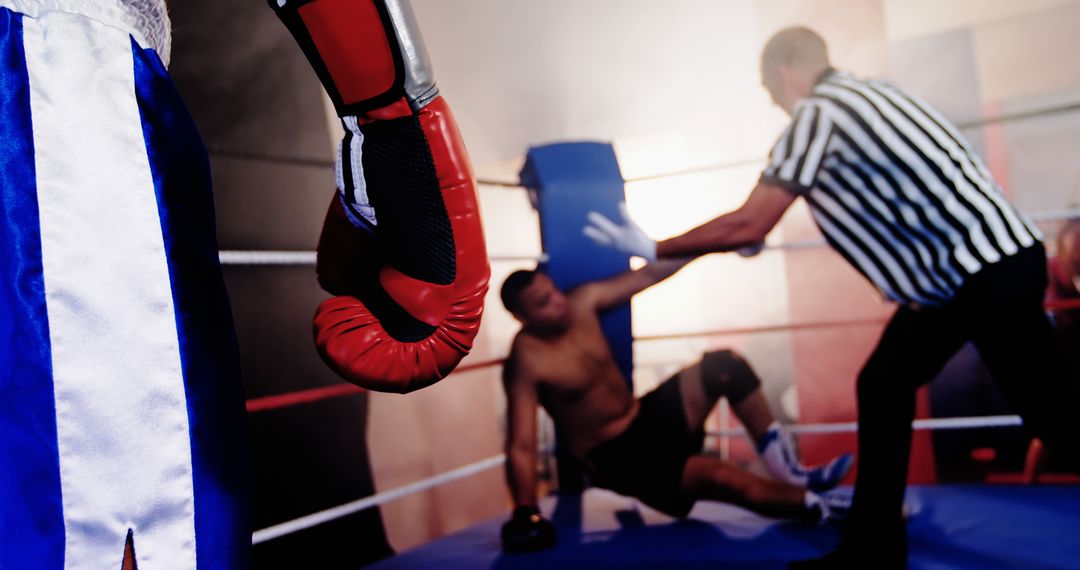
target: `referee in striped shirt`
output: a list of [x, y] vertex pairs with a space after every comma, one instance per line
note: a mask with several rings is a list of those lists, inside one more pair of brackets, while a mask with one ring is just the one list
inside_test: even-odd
[[1041, 304], [1047, 284], [1045, 252], [1038, 229], [1007, 200], [972, 147], [949, 122], [929, 106], [886, 82], [861, 80], [831, 68], [823, 39], [811, 30], [791, 27], [773, 36], [761, 54], [763, 82], [775, 102], [793, 118], [775, 146], [760, 181], [742, 207], [677, 237], [656, 244], [628, 219], [619, 224], [592, 212], [586, 234], [603, 244], [649, 259], [692, 256], [757, 247], [797, 197], [805, 198], [825, 239], [887, 299], [900, 304], [857, 380], [859, 464], [851, 517], [839, 548], [823, 558], [795, 563], [792, 568], [904, 568], [908, 554], [902, 513], [917, 389], [931, 381], [962, 345], [973, 341], [1005, 397], [1022, 414], [1025, 425], [1061, 458], [1075, 467], [1080, 459], [1080, 431], [1072, 417], [1080, 411], [1080, 380], [1069, 368]]

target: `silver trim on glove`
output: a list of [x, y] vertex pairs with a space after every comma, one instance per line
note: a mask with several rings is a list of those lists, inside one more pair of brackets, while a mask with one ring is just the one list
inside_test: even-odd
[[415, 111], [424, 107], [438, 96], [438, 89], [435, 83], [431, 61], [420, 33], [414, 12], [408, 0], [383, 0], [393, 24], [405, 69], [404, 88], [410, 107]]

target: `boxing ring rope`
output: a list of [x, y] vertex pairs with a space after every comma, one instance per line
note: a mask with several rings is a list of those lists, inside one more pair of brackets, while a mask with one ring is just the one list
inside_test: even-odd
[[[316, 262], [316, 252], [312, 250], [223, 250], [219, 252], [220, 262], [224, 265], [259, 266], [314, 266]], [[521, 255], [489, 256], [489, 262], [516, 262], [520, 261], [537, 262], [546, 261], [547, 257], [543, 254], [539, 256], [529, 255]]]
[[[354, 395], [365, 392], [365, 390], [353, 384], [344, 383], [334, 385], [296, 391], [250, 399], [246, 401], [246, 408], [248, 413], [255, 413], [285, 408], [340, 397]], [[506, 359], [498, 358], [460, 365], [452, 372], [461, 373], [494, 366], [502, 364]]]
[[[1036, 223], [1047, 223], [1066, 220], [1080, 217], [1080, 208], [1066, 208], [1064, 209], [1044, 211], [1029, 215], [1029, 218]], [[828, 245], [822, 238], [817, 240], [806, 240], [783, 243], [765, 247], [765, 250], [790, 250], [813, 249], [824, 247]]]
[[[959, 130], [968, 130], [995, 124], [1014, 122], [1043, 117], [1080, 111], [1080, 102], [1073, 102], [1060, 105], [1012, 113], [1004, 113], [996, 116], [980, 118], [971, 121], [956, 123]], [[673, 177], [725, 170], [764, 163], [765, 157], [759, 157], [690, 167], [680, 170], [640, 176], [624, 180], [628, 183], [641, 182]], [[484, 179], [479, 179], [478, 183], [486, 185], [507, 188], [521, 188], [520, 183], [515, 182]]]
[[[262, 529], [253, 533], [252, 544], [258, 544], [328, 522], [414, 494], [429, 490], [504, 465], [505, 455], [499, 454], [424, 479]], [[251, 399], [246, 404], [248, 413], [258, 413], [362, 393], [363, 389], [351, 384], [340, 384]], [[806, 330], [880, 324], [888, 319], [876, 318], [841, 321], [792, 324], [671, 334], [635, 336], [635, 342], [696, 337]], [[222, 250], [219, 255], [222, 265], [239, 266], [314, 266], [317, 253], [310, 251], [261, 250]], [[919, 419], [912, 423], [913, 430], [953, 430], [1020, 427], [1022, 419], [1014, 415], [993, 416]], [[762, 159], [746, 159], [627, 179], [629, 183], [729, 169], [761, 163]], [[268, 157], [216, 149], [211, 153], [220, 157], [265, 162], [269, 161], [322, 168], [333, 166], [333, 161], [291, 157]], [[1080, 103], [1053, 108], [999, 116], [959, 125], [962, 129], [1080, 110]], [[787, 428], [794, 434], [836, 434], [857, 432], [857, 422], [793, 424]], [[821, 248], [828, 245], [823, 240], [805, 240], [766, 246], [765, 250], [792, 251]], [[1080, 216], [1080, 207], [1039, 213], [1029, 217], [1036, 222], [1052, 222]], [[546, 253], [538, 256], [490, 256], [491, 262], [546, 262]], [[462, 372], [495, 366], [506, 360], [499, 358], [460, 366], [454, 372]], [[1080, 300], [1063, 300], [1046, 304], [1049, 311], [1080, 309]], [[745, 436], [747, 432], [741, 428], [709, 430], [708, 435], [716, 437]], [[479, 184], [520, 189], [520, 184], [478, 179]]]
[[[676, 171], [663, 172], [624, 179], [625, 183], [629, 184], [683, 176], [713, 172], [749, 166], [759, 165], [765, 162], [765, 158], [748, 158], [743, 159], [690, 167]], [[509, 189], [518, 189], [523, 187], [520, 183], [487, 179], [477, 179], [478, 184]]]
[[[253, 544], [264, 542], [334, 520], [414, 494], [474, 475], [502, 465], [506, 455], [500, 454], [408, 484], [259, 530], [253, 534]], [[318, 388], [248, 400], [247, 409], [251, 413], [283, 408], [363, 392], [361, 388], [348, 384]], [[1022, 419], [1014, 414], [990, 416], [917, 419], [911, 424], [915, 431], [1022, 427]], [[741, 334], [750, 331], [848, 326], [852, 324], [881, 323], [881, 319], [860, 321], [844, 321], [829, 323], [812, 323], [750, 329], [735, 329], [678, 335], [659, 335], [635, 338], [641, 340], [708, 335]], [[786, 427], [794, 434], [828, 434], [857, 433], [857, 422], [795, 424]], [[461, 366], [454, 372], [462, 372], [496, 366], [506, 360], [498, 358]], [[707, 435], [717, 437], [746, 436], [746, 432], [742, 427], [707, 431]], [[1048, 307], [1080, 308], [1080, 299], [1068, 302], [1048, 303]]]
[[459, 467], [446, 472], [354, 501], [307, 515], [253, 532], [252, 544], [257, 544], [322, 524], [337, 519], [413, 494], [420, 492], [500, 466], [505, 462], [505, 455], [501, 454]]
[[[885, 324], [888, 318], [875, 318], [773, 325], [756, 327], [735, 328], [679, 333], [634, 336], [634, 342], [644, 342], [662, 340], [673, 340], [698, 337], [725, 336], [790, 331], [796, 331]], [[279, 409], [362, 393], [364, 390], [352, 384], [339, 384], [249, 399], [246, 403], [248, 413], [255, 413]], [[496, 366], [505, 362], [505, 358], [495, 358], [458, 366], [453, 372], [460, 373]], [[1048, 311], [1056, 311], [1080, 309], [1080, 299], [1050, 301], [1044, 305]], [[931, 429], [950, 429], [951, 423], [947, 422]], [[821, 432], [808, 431], [805, 433], [833, 433], [828, 431]], [[838, 424], [825, 424], [832, 426]]]
[[[253, 533], [252, 543], [257, 544], [300, 531], [411, 495], [429, 490], [504, 465], [506, 455], [498, 454], [439, 474], [337, 506], [267, 527]], [[912, 425], [914, 430], [951, 430], [985, 428], [1019, 427], [1023, 424], [1019, 416], [986, 416], [980, 417], [937, 418], [915, 420]], [[791, 425], [787, 427], [794, 434], [824, 434], [853, 433], [857, 431], [857, 424], [852, 422]], [[745, 436], [745, 429], [726, 429], [706, 432], [711, 436]]]
[[[635, 336], [633, 340], [636, 342], [643, 341], [673, 340], [685, 338], [767, 333], [772, 332], [797, 331], [858, 326], [879, 325], [888, 322], [889, 316], [872, 318], [785, 324], [738, 328], [719, 329], [702, 331]], [[1050, 312], [1080, 309], [1080, 299], [1064, 299], [1044, 303], [1044, 308]]]
[[[889, 317], [878, 317], [873, 318], [786, 324], [739, 328], [720, 329], [682, 333], [675, 333], [635, 336], [634, 341], [648, 341], [667, 340], [696, 337], [725, 336], [774, 332], [810, 330], [828, 328], [838, 328], [854, 326], [877, 325], [888, 322]], [[1080, 309], [1080, 299], [1064, 299], [1044, 303], [1044, 309], [1053, 312], [1067, 310]]]
[[[253, 545], [337, 519], [413, 494], [425, 491], [502, 465], [506, 459], [502, 453], [431, 477], [262, 529], [253, 533]], [[253, 413], [284, 408], [364, 392], [361, 388], [347, 383], [252, 399], [247, 402], [247, 411]], [[635, 336], [635, 341], [642, 341], [694, 337], [839, 327], [883, 323], [885, 318], [794, 324], [664, 335]], [[918, 419], [912, 422], [913, 430], [954, 430], [1021, 427], [1022, 419], [1015, 415], [984, 416]], [[830, 434], [857, 433], [858, 426], [856, 422], [794, 424], [786, 427], [794, 434]], [[496, 366], [504, 362], [502, 357], [459, 366], [454, 372], [463, 372]], [[1080, 299], [1045, 303], [1048, 310], [1080, 309]], [[707, 431], [707, 435], [717, 437], [746, 436], [746, 431], [741, 427]]]
[[636, 336], [632, 339], [636, 342], [640, 341], [675, 340], [685, 338], [740, 335], [745, 334], [756, 334], [774, 332], [794, 331], [857, 326], [875, 325], [884, 323], [888, 319], [880, 318], [859, 319], [785, 324], [723, 329], [677, 333], [668, 333]]
[[[316, 262], [316, 252], [304, 250], [221, 250], [219, 254], [220, 262], [224, 265], [257, 266], [313, 266]], [[1028, 216], [1037, 223], [1046, 223], [1080, 217], [1080, 208], [1072, 208], [1041, 212]], [[824, 240], [803, 240], [765, 246], [764, 251], [795, 251], [828, 247]], [[499, 255], [489, 256], [490, 262], [531, 262], [542, 263], [547, 261], [547, 254], [537, 255]]]
[[1080, 102], [1072, 102], [1060, 105], [1011, 113], [1004, 113], [994, 117], [987, 117], [957, 124], [958, 129], [965, 130], [995, 124], [1019, 121], [1053, 115], [1080, 111]]
[[[335, 167], [335, 161], [321, 157], [307, 157], [287, 155], [274, 155], [244, 151], [216, 146], [208, 148], [208, 154], [212, 157], [253, 162], [285, 164], [310, 168], [331, 169]], [[957, 123], [959, 130], [967, 130], [997, 124], [1022, 121], [1035, 118], [1080, 111], [1080, 102], [1072, 102], [1063, 104], [1025, 111], [1014, 112]], [[744, 159], [691, 167], [681, 170], [641, 176], [626, 181], [637, 182], [741, 167], [764, 162], [762, 158]], [[509, 188], [522, 188], [518, 182], [512, 182], [478, 178], [477, 182], [481, 185]]]
[[1062, 299], [1045, 303], [1046, 310], [1053, 312], [1067, 310], [1080, 309], [1080, 299]]
[[[264, 542], [337, 519], [417, 493], [421, 492], [501, 466], [505, 460], [505, 455], [500, 454], [405, 485], [262, 529], [253, 533], [253, 544]], [[253, 399], [247, 402], [248, 413], [253, 413], [283, 408], [363, 392], [361, 388], [348, 383]], [[955, 430], [1021, 427], [1022, 419], [1014, 414], [990, 416], [918, 419], [912, 422], [913, 430]], [[634, 341], [701, 336], [713, 336], [754, 332], [848, 326], [855, 324], [881, 324], [883, 319], [862, 320], [721, 330], [677, 335], [657, 335], [636, 337]], [[786, 427], [794, 434], [830, 434], [857, 433], [857, 422], [795, 424]], [[498, 358], [460, 366], [454, 372], [482, 369], [502, 364], [506, 359]], [[709, 430], [706, 435], [717, 437], [747, 436], [744, 428]], [[1080, 308], [1080, 299], [1045, 304], [1049, 310]]]
[[[218, 253], [221, 265], [238, 266], [313, 266], [316, 262], [316, 252], [309, 250], [223, 250]], [[824, 240], [801, 240], [797, 241], [765, 246], [764, 251], [795, 251], [828, 247]], [[1034, 222], [1047, 222], [1060, 221], [1075, 217], [1080, 217], [1080, 208], [1043, 212], [1030, 216]], [[529, 262], [542, 263], [548, 260], [546, 253], [538, 255], [501, 255], [489, 256], [490, 262]]]
[[[1016, 415], [998, 415], [994, 416], [979, 416], [919, 419], [913, 421], [912, 426], [915, 431], [941, 431], [975, 429], [1019, 427], [1023, 425], [1021, 417]], [[793, 424], [785, 427], [790, 432], [796, 434], [830, 434], [857, 433], [857, 422], [838, 422], [832, 423]], [[746, 436], [747, 432], [742, 428], [727, 428], [707, 431], [706, 435], [718, 437]]]
[[[252, 536], [252, 544], [258, 544], [338, 519], [411, 495], [425, 491], [499, 467], [506, 462], [505, 454], [498, 454], [445, 472], [256, 531]], [[252, 414], [362, 393], [362, 389], [349, 384], [320, 387], [247, 400], [247, 411]], [[316, 253], [312, 251], [291, 251], [269, 250], [262, 251], [226, 250], [219, 253], [221, 264], [231, 266], [288, 266], [309, 267], [316, 264]], [[210, 149], [210, 154], [216, 158], [288, 165], [306, 168], [331, 169], [335, 162], [322, 157], [272, 156], [234, 151], [218, 147]], [[699, 336], [712, 336], [786, 330], [801, 330], [881, 323], [881, 319], [810, 323], [672, 335], [654, 335], [635, 338], [642, 341]], [[994, 427], [1012, 427], [1022, 424], [1018, 416], [988, 416], [983, 417], [923, 419], [913, 422], [914, 429], [964, 429]], [[625, 182], [633, 183], [760, 165], [764, 157], [691, 167], [683, 170], [636, 177]], [[958, 125], [963, 129], [1080, 110], [1080, 103], [1068, 103], [1063, 105], [985, 118]], [[851, 433], [857, 430], [856, 422], [808, 424], [793, 426], [791, 432], [811, 434]], [[796, 250], [821, 248], [826, 245], [821, 239], [770, 245], [767, 250]], [[457, 373], [500, 365], [505, 359], [492, 359], [457, 367]], [[489, 261], [544, 261], [542, 256], [492, 256]], [[521, 187], [515, 183], [481, 180], [481, 184], [506, 187]], [[745, 432], [741, 430], [721, 430], [710, 435], [732, 435]], [[1080, 215], [1080, 210], [1074, 210], [1068, 216]], [[1057, 303], [1058, 308], [1064, 307], [1066, 303]]]
[[267, 265], [312, 266], [316, 264], [316, 251], [256, 250], [223, 250], [218, 253], [222, 265], [262, 266]]
[[[363, 393], [363, 389], [352, 384], [345, 383], [308, 389], [249, 399], [245, 402], [247, 413], [258, 413]], [[795, 324], [729, 329], [683, 333], [637, 336], [634, 341], [653, 341], [699, 337], [720, 336], [777, 332], [792, 330], [807, 330], [865, 325], [876, 325], [885, 323], [883, 318], [857, 320]], [[496, 358], [475, 363], [465, 364], [457, 367], [454, 372], [459, 373], [496, 366], [505, 362], [505, 358]], [[1080, 308], [1080, 300], [1070, 300], [1066, 308]]]
[[248, 413], [255, 413], [279, 409], [341, 397], [363, 393], [365, 390], [353, 384], [344, 383], [330, 386], [302, 390], [280, 394], [250, 399], [246, 401], [246, 409]]

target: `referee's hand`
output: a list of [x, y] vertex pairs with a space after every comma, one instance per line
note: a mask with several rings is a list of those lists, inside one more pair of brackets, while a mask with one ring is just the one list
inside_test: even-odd
[[656, 242], [635, 224], [628, 214], [625, 203], [621, 202], [618, 207], [624, 223], [618, 224], [597, 211], [590, 211], [587, 216], [588, 222], [583, 229], [583, 233], [595, 243], [604, 247], [610, 247], [629, 255], [641, 257], [650, 262], [656, 261]]

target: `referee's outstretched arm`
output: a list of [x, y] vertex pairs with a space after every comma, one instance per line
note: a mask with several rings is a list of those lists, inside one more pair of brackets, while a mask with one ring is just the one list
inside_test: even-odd
[[718, 217], [679, 236], [657, 243], [657, 258], [675, 258], [694, 257], [710, 253], [731, 251], [762, 242], [798, 196], [785, 188], [762, 180], [757, 185], [745, 203], [736, 210]]

